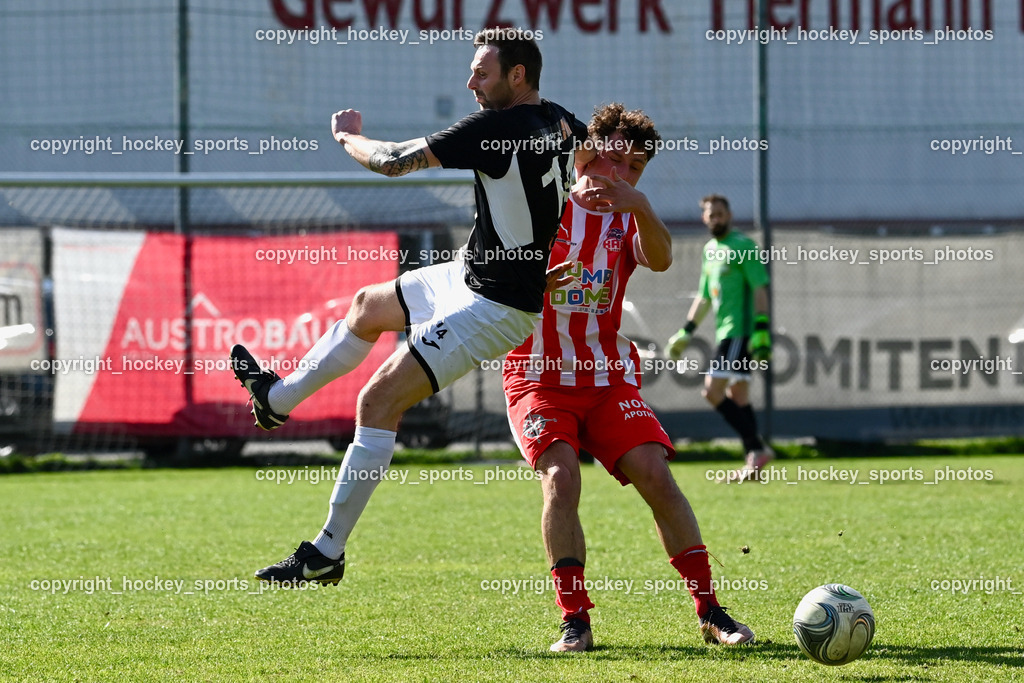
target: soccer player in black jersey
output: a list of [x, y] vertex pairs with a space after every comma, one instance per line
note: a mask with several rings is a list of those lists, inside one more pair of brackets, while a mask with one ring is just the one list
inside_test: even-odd
[[364, 287], [357, 293], [345, 319], [332, 327], [307, 353], [298, 370], [282, 380], [275, 373], [262, 370], [247, 349], [237, 344], [230, 353], [234, 372], [251, 396], [257, 425], [265, 430], [281, 426], [293, 409], [323, 386], [357, 367], [383, 332], [406, 330], [408, 338], [373, 375], [358, 396], [355, 437], [348, 449], [331, 496], [328, 519], [313, 542], [303, 541], [292, 555], [255, 573], [262, 581], [338, 583], [344, 572], [344, 555], [347, 539], [393, 455], [398, 422], [403, 412], [486, 361], [515, 348], [531, 334], [543, 308], [549, 254], [568, 195], [574, 164], [584, 165], [593, 157], [585, 125], [559, 105], [539, 97], [541, 55], [536, 42], [517, 29], [487, 29], [474, 36], [475, 53], [467, 85], [481, 108], [445, 130], [398, 144], [363, 137], [360, 112], [342, 110], [332, 115], [333, 136], [355, 160], [371, 171], [392, 177], [432, 167], [472, 169], [475, 174], [476, 221], [467, 243], [465, 259], [412, 270], [390, 282]]

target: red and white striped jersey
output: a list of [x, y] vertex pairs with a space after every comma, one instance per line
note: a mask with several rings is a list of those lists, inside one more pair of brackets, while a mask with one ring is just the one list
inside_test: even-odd
[[503, 368], [503, 372], [547, 385], [588, 387], [624, 384], [640, 385], [640, 358], [633, 343], [619, 332], [624, 294], [628, 279], [637, 267], [634, 246], [637, 229], [633, 214], [590, 212], [576, 204], [570, 197], [551, 251], [550, 266], [572, 260], [575, 265], [568, 274], [574, 277], [573, 282], [545, 295], [543, 314], [531, 337], [507, 355]]

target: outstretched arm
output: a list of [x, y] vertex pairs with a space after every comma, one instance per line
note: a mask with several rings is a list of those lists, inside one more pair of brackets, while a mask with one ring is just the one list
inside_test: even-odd
[[356, 161], [369, 170], [392, 178], [430, 167], [440, 167], [440, 162], [428, 147], [425, 138], [421, 138], [400, 142], [381, 141], [368, 138], [361, 134], [361, 113], [354, 110], [344, 110], [335, 113], [332, 117], [332, 132], [334, 137]]

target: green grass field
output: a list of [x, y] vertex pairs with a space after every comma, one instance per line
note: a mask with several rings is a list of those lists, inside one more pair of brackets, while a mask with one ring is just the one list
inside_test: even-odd
[[[347, 576], [337, 588], [259, 591], [251, 571], [281, 558], [322, 523], [333, 481], [281, 483], [258, 480], [256, 469], [150, 470], [13, 475], [0, 478], [0, 511], [4, 556], [0, 569], [1, 678], [5, 680], [453, 680], [572, 681], [890, 680], [969, 681], [1024, 679], [1024, 554], [1021, 550], [1024, 457], [846, 459], [781, 461], [789, 483], [715, 485], [705, 474], [723, 464], [690, 463], [672, 466], [701, 523], [705, 542], [726, 567], [714, 566], [715, 575], [730, 585], [718, 595], [737, 618], [753, 627], [761, 644], [732, 650], [701, 643], [686, 590], [653, 582], [677, 579], [658, 543], [649, 511], [633, 489], [623, 489], [599, 467], [585, 466], [581, 512], [589, 545], [588, 578], [604, 583], [591, 589], [596, 650], [585, 654], [554, 655], [546, 651], [559, 625], [539, 535], [540, 485], [519, 468], [482, 465], [392, 469], [409, 479], [382, 483], [349, 543]], [[870, 650], [857, 662], [835, 669], [812, 663], [796, 647], [791, 630], [792, 613], [805, 591], [825, 582], [847, 583], [863, 593], [874, 608], [878, 629]], [[839, 475], [857, 473], [858, 482], [810, 480], [809, 473]], [[936, 469], [953, 478], [981, 474], [983, 481], [934, 481]], [[879, 483], [882, 471], [910, 480]], [[483, 482], [497, 473], [513, 480]], [[448, 481], [424, 482], [432, 473]]]

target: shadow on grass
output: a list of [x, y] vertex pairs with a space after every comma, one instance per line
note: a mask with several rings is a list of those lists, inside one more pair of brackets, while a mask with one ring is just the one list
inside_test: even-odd
[[396, 652], [379, 655], [364, 653], [359, 657], [363, 659], [398, 660], [471, 659], [476, 660], [570, 660], [574, 657], [581, 656], [593, 659], [606, 659], [622, 661], [671, 661], [689, 659], [705, 659], [711, 656], [721, 659], [742, 660], [752, 656], [761, 659], [793, 660], [803, 657], [796, 645], [777, 645], [769, 642], [731, 648], [706, 645], [682, 646], [657, 645], [643, 646], [629, 646], [610, 644], [598, 644], [585, 654], [550, 652], [547, 647], [534, 649], [523, 647], [500, 648], [478, 655], [468, 652], [450, 656], [428, 652]]
[[[637, 646], [633, 645], [597, 644], [584, 656], [595, 659], [605, 659], [621, 661], [671, 661], [691, 659], [706, 659], [710, 657], [720, 660], [729, 660], [742, 661], [748, 658], [763, 660], [789, 661], [805, 658], [795, 644], [778, 644], [769, 641], [761, 643], [734, 647], [722, 647], [707, 645], [681, 646], [661, 645]], [[521, 648], [506, 648], [493, 651], [490, 657], [501, 657], [513, 659], [532, 659], [541, 660], [566, 658], [567, 654]]]
[[[597, 645], [586, 654], [553, 653], [545, 649], [532, 649], [520, 647], [508, 647], [475, 656], [469, 653], [449, 657], [435, 653], [391, 653], [384, 655], [363, 654], [365, 659], [398, 660], [473, 659], [478, 660], [567, 660], [581, 656], [589, 659], [604, 660], [648, 662], [714, 658], [718, 660], [743, 661], [747, 659], [785, 663], [809, 661], [796, 644], [780, 644], [769, 641], [748, 646], [730, 647], [698, 646], [660, 646]], [[927, 647], [892, 645], [873, 645], [861, 660], [866, 662], [873, 660], [904, 666], [929, 667], [955, 662], [1024, 668], [1024, 648], [1000, 647]], [[920, 672], [896, 679], [889, 677], [863, 677], [858, 680], [914, 680], [920, 677]], [[850, 673], [856, 670], [837, 668]]]
[[910, 665], [936, 665], [951, 661], [998, 666], [1007, 666], [1024, 669], [1024, 648], [1000, 647], [927, 647], [892, 645], [873, 645], [864, 656], [864, 660], [875, 659]]

